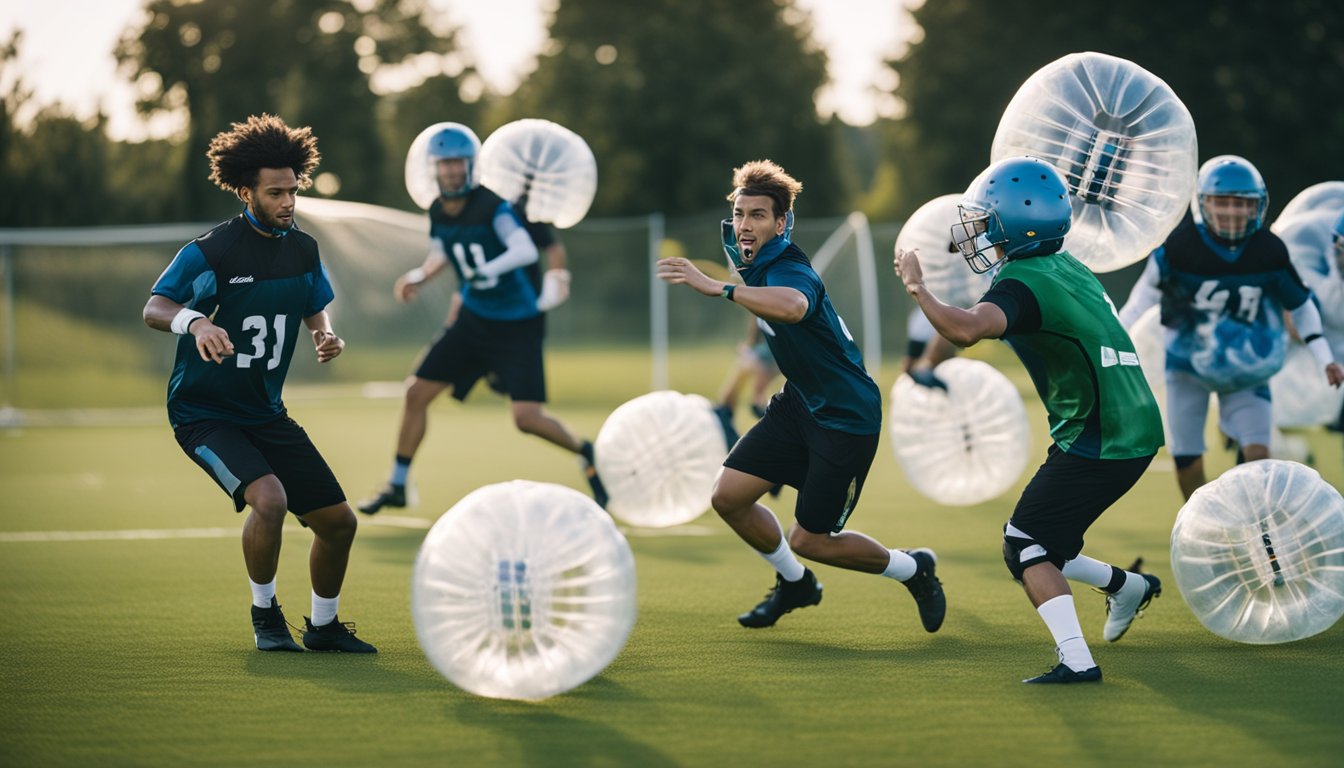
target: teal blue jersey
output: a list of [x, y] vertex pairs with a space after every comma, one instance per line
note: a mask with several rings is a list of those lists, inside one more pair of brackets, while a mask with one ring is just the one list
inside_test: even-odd
[[271, 238], [261, 235], [240, 215], [185, 245], [152, 287], [152, 292], [212, 317], [212, 322], [227, 332], [236, 352], [219, 363], [202, 360], [190, 334], [178, 337], [175, 362], [168, 388], [168, 412], [173, 427], [208, 419], [217, 419], [243, 424], [260, 424], [285, 414], [281, 393], [304, 319], [322, 311], [335, 297], [313, 237], [295, 227], [285, 237]]
[[476, 276], [481, 267], [507, 250], [505, 242], [512, 232], [525, 229], [524, 224], [509, 204], [486, 187], [477, 187], [469, 193], [462, 211], [453, 217], [445, 213], [437, 201], [430, 209], [431, 237], [440, 241], [459, 280], [464, 306], [479, 316], [493, 320], [521, 320], [533, 318], [541, 314], [536, 307], [537, 291], [529, 277], [526, 266], [511, 270], [493, 278], [482, 279]]

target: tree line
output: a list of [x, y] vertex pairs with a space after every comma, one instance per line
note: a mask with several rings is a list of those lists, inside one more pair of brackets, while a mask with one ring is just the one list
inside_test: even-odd
[[[491, 93], [452, 29], [441, 28], [423, 0], [233, 0], [227, 4], [151, 0], [124, 33], [116, 52], [120, 73], [135, 85], [140, 113], [185, 115], [182, 135], [143, 142], [113, 141], [106, 136], [106, 115], [79, 120], [57, 105], [21, 126], [15, 116], [32, 97], [15, 72], [21, 36], [0, 45], [0, 83], [0, 164], [7, 189], [0, 201], [0, 227], [59, 226], [216, 219], [236, 209], [236, 202], [211, 187], [203, 153], [212, 135], [250, 114], [268, 111], [315, 130], [323, 153], [323, 182], [311, 193], [410, 209], [401, 179], [406, 148], [423, 127], [445, 119], [466, 123], [484, 137], [501, 124], [527, 116], [554, 120], [585, 136], [599, 162], [599, 189], [592, 216], [720, 212], [732, 166], [769, 156], [805, 181], [800, 215], [834, 215], [860, 208], [876, 219], [901, 219], [931, 197], [961, 190], [986, 163], [998, 117], [1023, 81], [1035, 70], [1068, 53], [1093, 50], [1129, 59], [1164, 79], [1190, 109], [1198, 129], [1201, 159], [1224, 153], [1243, 154], [1260, 167], [1271, 189], [1271, 214], [1303, 187], [1344, 173], [1344, 6], [1324, 0], [1284, 0], [1280, 2], [1134, 0], [1125, 4], [927, 0], [912, 12], [918, 26], [904, 51], [885, 64], [896, 73], [901, 115], [860, 128], [817, 116], [814, 97], [826, 81], [826, 56], [814, 40], [810, 16], [787, 0], [642, 0], [560, 0], [549, 20], [549, 38], [531, 74], [513, 94]], [[389, 72], [404, 75], [400, 91], [387, 85]]]

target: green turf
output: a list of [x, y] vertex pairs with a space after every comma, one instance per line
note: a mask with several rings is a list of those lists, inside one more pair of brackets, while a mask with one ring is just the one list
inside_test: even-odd
[[[0, 765], [411, 765], [644, 766], [717, 765], [1333, 766], [1344, 752], [1339, 703], [1344, 684], [1344, 625], [1291, 645], [1251, 646], [1223, 641], [1198, 625], [1169, 580], [1168, 537], [1180, 500], [1165, 453], [1132, 492], [1090, 531], [1088, 553], [1118, 563], [1142, 554], [1169, 589], [1118, 645], [1099, 640], [1104, 600], [1090, 590], [1077, 590], [1080, 615], [1107, 682], [1080, 690], [1027, 688], [1017, 681], [1054, 663], [1050, 637], [1002, 566], [999, 533], [1015, 494], [970, 508], [943, 508], [916, 495], [905, 482], [884, 436], [864, 498], [850, 525], [894, 546], [934, 546], [949, 599], [948, 623], [936, 636], [923, 633], [906, 590], [887, 580], [819, 566], [826, 600], [764, 631], [743, 630], [733, 617], [759, 599], [773, 578], [768, 568], [709, 514], [688, 528], [708, 535], [629, 536], [638, 567], [639, 620], [623, 652], [600, 676], [569, 693], [531, 704], [479, 698], [456, 689], [433, 670], [418, 647], [409, 612], [410, 571], [423, 530], [364, 525], [355, 548], [340, 613], [382, 651], [375, 657], [261, 654], [251, 649], [247, 588], [236, 538], [0, 543], [0, 605], [7, 620], [0, 662]], [[179, 451], [166, 426], [154, 415], [147, 424], [0, 431], [0, 532], [236, 527], [242, 523], [222, 494]], [[520, 477], [584, 488], [571, 456], [513, 431], [502, 400], [480, 396], [467, 405], [438, 404], [416, 469], [422, 505], [408, 513], [430, 521], [474, 487]], [[398, 403], [347, 397], [348, 389], [291, 396], [291, 406], [354, 497], [372, 488], [387, 471]], [[591, 403], [577, 388], [585, 377], [561, 360], [556, 367], [553, 411], [590, 436], [614, 404]], [[280, 597], [293, 623], [307, 613], [306, 531], [288, 527], [279, 580]], [[1309, 435], [1321, 472], [1338, 487], [1344, 484], [1340, 437], [1318, 432]], [[612, 394], [641, 391], [644, 370], [601, 385]], [[615, 371], [628, 365], [587, 352], [580, 368]], [[1208, 458], [1214, 472], [1228, 468], [1232, 456], [1216, 450]], [[1028, 399], [1028, 415], [1042, 428], [1040, 407]], [[788, 518], [792, 491], [775, 508]], [[716, 383], [730, 352], [707, 378]], [[1032, 452], [1044, 451], [1043, 427]]]

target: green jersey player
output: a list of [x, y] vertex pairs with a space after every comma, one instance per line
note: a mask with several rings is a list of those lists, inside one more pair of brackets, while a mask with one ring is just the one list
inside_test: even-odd
[[1010, 572], [1019, 580], [1056, 642], [1060, 664], [1025, 683], [1099, 682], [1102, 675], [1083, 637], [1067, 580], [1078, 580], [1107, 592], [1108, 616], [1102, 636], [1112, 643], [1125, 633], [1139, 610], [1161, 591], [1155, 576], [1126, 571], [1082, 555], [1083, 535], [1092, 523], [1135, 484], [1164, 440], [1157, 404], [1144, 378], [1134, 349], [1099, 281], [1077, 259], [1060, 250], [1072, 218], [1067, 184], [1051, 165], [1035, 158], [1023, 157], [995, 162], [972, 183], [960, 204], [960, 222], [953, 227], [953, 240], [977, 273], [997, 268], [990, 290], [968, 310], [941, 302], [925, 285], [916, 251], [896, 250], [895, 266], [906, 287], [939, 334], [963, 348], [988, 337], [1007, 340], [1025, 365], [1047, 410], [1052, 441], [1048, 456], [1023, 493], [1004, 531], [1003, 553]]

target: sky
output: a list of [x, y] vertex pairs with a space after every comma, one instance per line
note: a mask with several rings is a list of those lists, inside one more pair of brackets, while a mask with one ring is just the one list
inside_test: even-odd
[[[37, 105], [59, 102], [81, 117], [93, 114], [100, 105], [109, 116], [109, 134], [117, 140], [134, 140], [165, 135], [176, 127], [170, 119], [145, 126], [134, 114], [134, 90], [118, 76], [112, 52], [121, 33], [136, 18], [145, 0], [6, 0], [0, 10], [0, 41], [7, 40], [14, 29], [24, 30], [18, 68]], [[913, 24], [902, 8], [902, 0], [796, 0], [797, 5], [812, 11], [817, 38], [830, 57], [830, 84], [819, 94], [818, 109], [825, 115], [835, 114], [851, 124], [866, 125], [879, 116], [892, 114], [893, 101], [873, 93], [875, 86], [890, 91], [892, 74], [880, 62], [892, 55]], [[463, 28], [464, 44], [472, 53], [481, 74], [494, 89], [508, 93], [530, 67], [546, 35], [541, 0], [429, 0], [429, 5]], [[8, 90], [12, 73], [0, 86]]]

